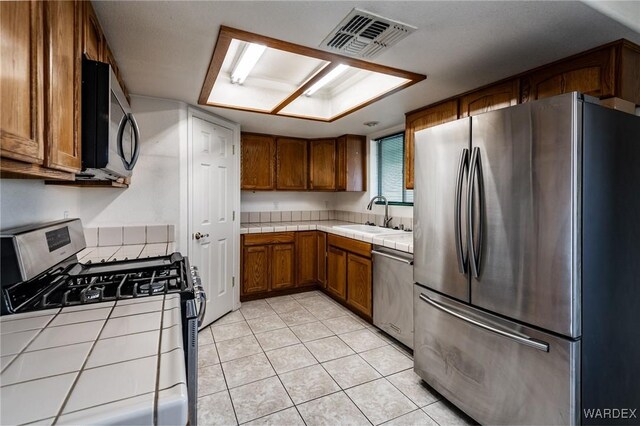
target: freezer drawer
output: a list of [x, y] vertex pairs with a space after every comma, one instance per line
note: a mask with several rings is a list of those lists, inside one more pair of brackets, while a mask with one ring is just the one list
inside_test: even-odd
[[376, 246], [372, 252], [374, 260], [373, 273], [373, 324], [410, 348], [413, 348], [413, 334], [414, 330], [413, 319], [413, 256], [407, 253]]
[[579, 414], [579, 368], [580, 342], [561, 338], [519, 325], [480, 311], [428, 290], [420, 285], [414, 285], [414, 370], [431, 386], [481, 424], [576, 424]]

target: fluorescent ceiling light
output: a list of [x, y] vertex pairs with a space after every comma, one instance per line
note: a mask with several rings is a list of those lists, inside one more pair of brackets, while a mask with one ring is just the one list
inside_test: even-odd
[[305, 96], [310, 96], [312, 95], [321, 88], [335, 79], [340, 75], [346, 71], [349, 67], [348, 65], [340, 64], [327, 74], [308, 89], [304, 93]]
[[252, 43], [248, 43], [247, 47], [244, 50], [240, 59], [231, 74], [231, 82], [237, 84], [242, 84], [258, 61], [266, 49], [265, 45], [256, 44]]

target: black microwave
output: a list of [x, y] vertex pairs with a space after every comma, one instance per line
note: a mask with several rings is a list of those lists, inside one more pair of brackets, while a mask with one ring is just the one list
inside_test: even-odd
[[90, 60], [85, 57], [83, 61], [82, 72], [82, 172], [75, 175], [76, 179], [89, 180], [114, 180], [130, 176], [139, 156], [139, 150], [140, 138], [138, 126], [132, 113], [131, 108], [110, 65], [106, 63]]

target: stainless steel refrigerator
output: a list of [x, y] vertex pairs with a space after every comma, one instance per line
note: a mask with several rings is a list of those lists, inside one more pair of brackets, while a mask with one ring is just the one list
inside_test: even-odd
[[[640, 117], [605, 108], [575, 92], [473, 116], [415, 133], [414, 278], [414, 370], [430, 385], [481, 424], [634, 424], [640, 422], [640, 151]], [[621, 413], [587, 410], [627, 409], [625, 419]]]

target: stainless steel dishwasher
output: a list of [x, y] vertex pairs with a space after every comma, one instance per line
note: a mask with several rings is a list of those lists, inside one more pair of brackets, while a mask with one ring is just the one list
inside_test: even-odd
[[414, 332], [413, 315], [413, 254], [399, 251], [380, 246], [374, 246], [372, 253], [374, 258], [373, 273], [373, 323], [378, 327], [413, 350], [413, 336]]

